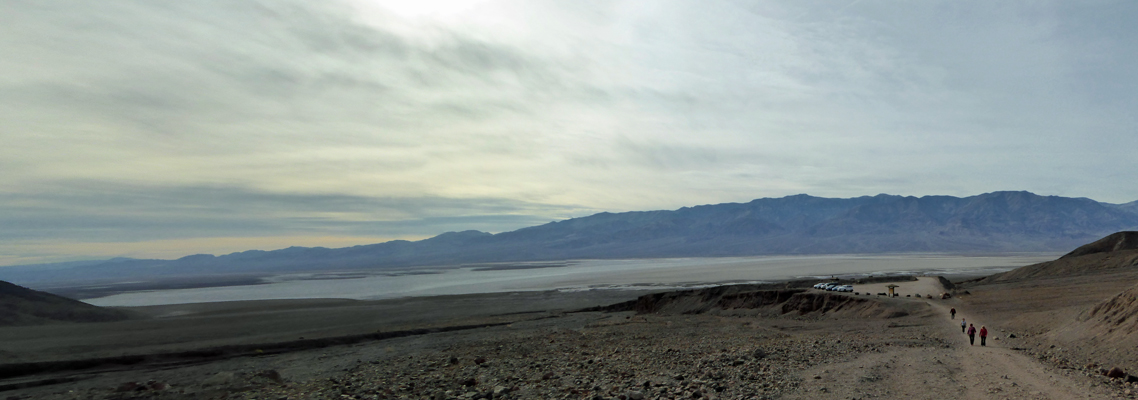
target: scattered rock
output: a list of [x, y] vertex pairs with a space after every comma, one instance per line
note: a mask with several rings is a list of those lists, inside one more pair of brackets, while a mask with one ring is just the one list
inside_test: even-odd
[[114, 390], [117, 392], [128, 392], [137, 390], [141, 389], [145, 389], [143, 386], [136, 382], [126, 382], [120, 385]]
[[[940, 348], [947, 343], [944, 339], [911, 332], [903, 325], [887, 333], [887, 337], [850, 332], [828, 337], [818, 336], [807, 338], [778, 332], [783, 328], [758, 329], [757, 322], [697, 316], [646, 317], [643, 323], [627, 324], [622, 314], [618, 324], [593, 326], [583, 331], [558, 327], [530, 335], [484, 336], [452, 346], [393, 355], [364, 360], [322, 378], [286, 383], [279, 371], [222, 372], [207, 376], [196, 386], [160, 393], [129, 392], [117, 393], [104, 389], [103, 396], [78, 396], [98, 400], [144, 396], [159, 399], [205, 398], [316, 399], [344, 398], [373, 399], [488, 400], [561, 398], [623, 400], [668, 399], [775, 399], [808, 389], [814, 394], [818, 384], [832, 381], [822, 369], [835, 370], [827, 361], [836, 357], [855, 358], [864, 353], [881, 353], [901, 339], [906, 347]], [[787, 316], [791, 330], [810, 323], [811, 317]], [[806, 371], [817, 371], [817, 380], [811, 380]], [[842, 393], [846, 390], [835, 388], [832, 392]]]
[[265, 378], [275, 382], [279, 383], [283, 382], [283, 379], [279, 372], [275, 370], [263, 370], [265, 371], [257, 372], [256, 376]]
[[205, 379], [201, 383], [201, 385], [206, 387], [215, 386], [223, 386], [228, 385], [235, 380], [235, 374], [231, 372], [220, 372], [216, 374]]

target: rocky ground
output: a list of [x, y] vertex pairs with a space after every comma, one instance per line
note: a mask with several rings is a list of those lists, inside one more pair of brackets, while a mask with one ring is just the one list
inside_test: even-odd
[[[1006, 314], [963, 299], [886, 299], [861, 295], [855, 301], [798, 291], [787, 296], [754, 296], [715, 288], [685, 296], [654, 296], [672, 302], [655, 312], [530, 312], [494, 316], [494, 321], [511, 323], [474, 329], [429, 333], [281, 353], [235, 357], [216, 361], [165, 366], [154, 364], [110, 371], [89, 371], [72, 382], [2, 391], [0, 398], [23, 399], [641, 399], [873, 399], [877, 398], [1064, 399], [1133, 399], [1138, 388], [1128, 375], [1112, 378], [1102, 375], [1103, 365], [1090, 365], [1060, 347], [1048, 348], [1041, 333], [1008, 326]], [[958, 328], [961, 315], [994, 331], [988, 346], [970, 345]], [[701, 299], [720, 308], [709, 309], [690, 300]], [[961, 311], [956, 320], [949, 319], [948, 307]], [[759, 308], [725, 309], [744, 304], [759, 304]]]
[[[554, 322], [532, 321], [517, 329], [506, 329], [493, 335], [471, 334], [441, 336], [429, 347], [410, 353], [399, 352], [361, 361], [335, 375], [297, 382], [275, 370], [221, 371], [198, 382], [140, 382], [68, 393], [38, 394], [58, 398], [214, 398], [299, 399], [526, 399], [537, 398], [672, 399], [676, 398], [767, 399], [781, 398], [801, 389], [807, 369], [868, 355], [904, 350], [945, 348], [951, 345], [919, 325], [890, 327], [888, 321], [836, 334], [826, 327], [835, 321], [809, 318], [776, 320], [699, 315], [679, 316], [639, 316], [628, 313], [589, 313]], [[871, 396], [889, 397], [888, 390]]]

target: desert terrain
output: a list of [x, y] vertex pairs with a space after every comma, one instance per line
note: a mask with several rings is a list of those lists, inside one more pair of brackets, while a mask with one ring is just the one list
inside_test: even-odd
[[[10, 399], [551, 399], [870, 399], [874, 398], [1065, 399], [1138, 399], [1134, 320], [1138, 268], [1134, 264], [1135, 249], [1112, 247], [989, 277], [952, 282], [935, 277], [903, 278], [894, 282], [851, 282], [855, 293], [824, 292], [799, 281], [765, 285], [736, 285], [668, 292], [601, 290], [574, 292], [526, 292], [366, 301], [329, 299], [192, 304], [118, 309], [134, 317], [120, 321], [24, 325], [0, 327], [0, 397]], [[986, 346], [970, 344], [960, 327], [961, 318], [991, 332]], [[887, 284], [895, 284], [898, 297], [879, 296]]]

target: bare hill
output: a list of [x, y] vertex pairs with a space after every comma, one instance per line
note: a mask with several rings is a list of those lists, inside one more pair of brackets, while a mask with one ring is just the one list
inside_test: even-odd
[[1107, 253], [1130, 250], [1138, 250], [1138, 231], [1124, 231], [1115, 233], [1089, 244], [1080, 247], [1064, 256], [1063, 258], [1069, 258], [1101, 253]]
[[985, 278], [981, 283], [990, 283], [1041, 278], [1048, 278], [1091, 274], [1126, 268], [1138, 268], [1138, 231], [1124, 231], [1112, 234], [1094, 242], [1080, 247], [1053, 261], [1035, 264]]
[[129, 318], [127, 313], [117, 310], [102, 308], [78, 301], [44, 292], [36, 291], [0, 280], [0, 326], [23, 325], [30, 325], [54, 322], [97, 322], [121, 320]]

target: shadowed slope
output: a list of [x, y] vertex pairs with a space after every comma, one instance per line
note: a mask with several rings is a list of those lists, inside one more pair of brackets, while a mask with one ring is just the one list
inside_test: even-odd
[[94, 322], [113, 321], [127, 319], [128, 315], [121, 311], [102, 308], [75, 300], [47, 293], [29, 289], [0, 280], [0, 326], [27, 325], [55, 322]]
[[1124, 231], [1115, 233], [1089, 244], [1080, 247], [1064, 256], [1063, 258], [1071, 258], [1100, 253], [1106, 253], [1130, 250], [1138, 250], [1138, 231]]
[[772, 316], [789, 314], [799, 316], [809, 315], [818, 316], [865, 318], [893, 318], [905, 316], [925, 308], [925, 303], [908, 303], [870, 297], [864, 297], [799, 288], [770, 289], [771, 285], [727, 285], [708, 288], [666, 292], [644, 295], [635, 300], [603, 307], [588, 308], [587, 311], [634, 311], [638, 314], [719, 314], [750, 310], [761, 311]]
[[1082, 275], [1126, 268], [1138, 268], [1138, 232], [1132, 231], [1125, 231], [1112, 234], [1092, 243], [1080, 247], [1056, 260], [1027, 266], [986, 278], [980, 283], [992, 283], [1019, 280]]

